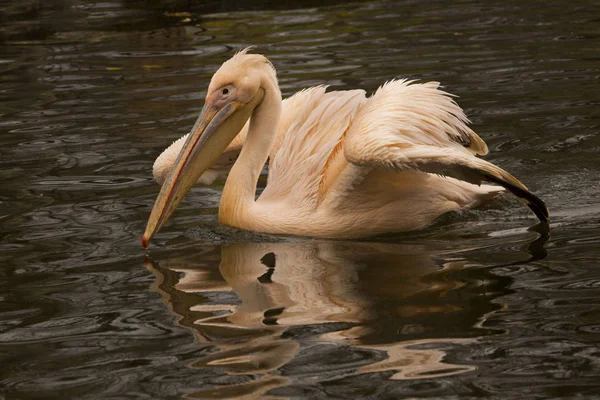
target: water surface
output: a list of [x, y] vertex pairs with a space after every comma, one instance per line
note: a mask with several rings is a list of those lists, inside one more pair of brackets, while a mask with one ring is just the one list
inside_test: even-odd
[[[374, 398], [591, 398], [600, 393], [600, 269], [600, 206], [599, 63], [600, 9], [585, 1], [479, 3], [470, 1], [447, 2], [377, 1], [321, 6], [316, 2], [157, 2], [131, 1], [99, 2], [83, 0], [50, 2], [0, 2], [0, 359], [0, 396], [8, 399], [195, 398]], [[193, 190], [158, 237], [147, 258], [139, 242], [158, 187], [151, 179], [152, 162], [168, 144], [189, 130], [201, 107], [209, 79], [220, 64], [240, 48], [250, 45], [271, 58], [285, 96], [311, 85], [328, 84], [334, 89], [363, 88], [370, 92], [392, 77], [439, 81], [454, 94], [491, 150], [487, 159], [515, 174], [548, 204], [552, 216], [550, 237], [538, 229], [530, 212], [511, 198], [491, 209], [449, 216], [425, 231], [370, 241], [340, 242], [246, 234], [217, 226], [216, 211], [223, 182]]]

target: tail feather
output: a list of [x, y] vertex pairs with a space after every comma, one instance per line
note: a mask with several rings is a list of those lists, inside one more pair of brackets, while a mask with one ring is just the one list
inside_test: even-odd
[[[549, 218], [547, 207], [542, 200], [530, 192], [527, 187], [511, 174], [499, 167], [487, 161], [471, 155], [466, 155], [464, 150], [458, 150], [450, 148], [440, 148], [436, 146], [418, 145], [420, 146], [399, 147], [394, 155], [396, 163], [392, 165], [398, 169], [413, 168], [425, 172], [448, 176], [474, 184], [479, 185], [485, 180], [500, 185], [518, 197], [523, 203], [527, 205], [542, 222], [547, 222]], [[358, 159], [358, 166], [362, 161]]]

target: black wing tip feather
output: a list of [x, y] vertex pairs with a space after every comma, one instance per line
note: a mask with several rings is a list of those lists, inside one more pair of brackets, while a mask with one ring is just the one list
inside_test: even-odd
[[528, 206], [531, 210], [541, 222], [546, 223], [549, 221], [549, 212], [543, 200], [538, 197], [527, 190], [513, 184], [490, 174], [485, 174], [486, 178], [491, 182], [501, 185], [518, 197], [526, 200]]
[[528, 207], [531, 209], [541, 222], [547, 223], [549, 220], [549, 212], [547, 207], [543, 201], [535, 195], [528, 193], [530, 197], [527, 198], [528, 202]]

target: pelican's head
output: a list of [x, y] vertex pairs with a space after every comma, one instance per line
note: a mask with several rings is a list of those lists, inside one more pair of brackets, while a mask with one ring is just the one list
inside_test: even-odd
[[202, 111], [196, 122], [163, 185], [152, 209], [142, 241], [143, 246], [147, 247], [152, 237], [164, 224], [189, 190], [203, 173], [214, 163], [240, 131], [255, 109], [262, 103], [266, 87], [271, 87], [276, 78], [273, 66], [264, 56], [256, 54], [247, 54], [247, 48], [235, 55], [221, 66], [211, 79]]

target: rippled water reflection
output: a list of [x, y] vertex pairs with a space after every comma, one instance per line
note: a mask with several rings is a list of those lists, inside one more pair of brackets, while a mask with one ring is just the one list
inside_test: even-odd
[[[444, 349], [450, 346], [473, 343], [471, 339], [488, 332], [481, 324], [489, 313], [500, 307], [491, 301], [507, 289], [490, 282], [490, 273], [484, 269], [470, 271], [476, 267], [459, 254], [415, 244], [311, 242], [290, 243], [237, 243], [208, 249], [208, 254], [220, 251], [220, 263], [206, 263], [207, 254], [192, 254], [179, 258], [172, 258], [161, 266], [156, 263], [148, 263], [160, 283], [157, 287], [177, 315], [181, 325], [191, 329], [200, 343], [213, 344], [216, 349], [192, 363], [192, 368], [214, 368], [230, 376], [220, 384], [228, 384], [227, 391], [238, 396], [263, 393], [275, 387], [287, 387], [280, 393], [300, 395], [299, 388], [306, 385], [322, 384], [333, 379], [347, 379], [365, 374], [386, 373], [387, 379], [398, 380], [437, 378], [475, 370], [473, 365], [456, 365], [444, 361]], [[191, 395], [203, 398], [220, 398], [224, 391], [211, 388]], [[241, 383], [235, 378], [250, 374], [260, 374], [261, 379]]]
[[[308, 0], [289, 5], [284, 2], [96, 1], [14, 2], [0, 0], [0, 356], [0, 398], [238, 398], [467, 398], [591, 398], [598, 394], [600, 317], [599, 310], [600, 174], [598, 121], [600, 9], [587, 1], [506, 3], [386, 1], [322, 4]], [[200, 108], [209, 77], [234, 49], [253, 44], [276, 65], [284, 96], [310, 85], [327, 83], [337, 89], [364, 88], [370, 92], [387, 79], [399, 77], [441, 81], [447, 90], [460, 96], [459, 101], [490, 148], [489, 159], [518, 176], [548, 203], [553, 220], [550, 238], [528, 229], [534, 222], [528, 211], [510, 199], [495, 209], [450, 216], [426, 231], [366, 242], [328, 242], [252, 235], [217, 227], [215, 215], [222, 183], [193, 190], [161, 234], [146, 263], [139, 241], [158, 187], [151, 181], [151, 163], [164, 147], [189, 130]]]

